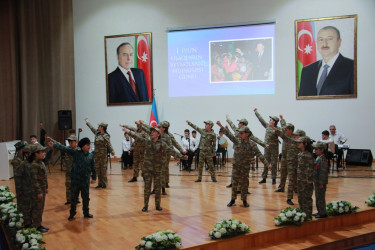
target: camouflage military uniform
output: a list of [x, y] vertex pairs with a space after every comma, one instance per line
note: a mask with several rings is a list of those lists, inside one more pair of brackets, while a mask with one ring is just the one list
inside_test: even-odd
[[[315, 194], [316, 204], [317, 210], [319, 215], [325, 216], [326, 214], [326, 199], [325, 201], [326, 186], [328, 182], [328, 162], [325, 156], [321, 155], [316, 158], [314, 168], [314, 178]], [[323, 185], [323, 188], [319, 188], [319, 185]]]
[[200, 141], [200, 152], [198, 166], [199, 175], [198, 176], [198, 180], [202, 180], [203, 168], [205, 160], [206, 161], [208, 165], [210, 174], [213, 181], [216, 181], [215, 170], [213, 163], [213, 156], [215, 155], [216, 147], [216, 136], [213, 130], [212, 129], [210, 133], [206, 129], [202, 129], [190, 122], [188, 122], [188, 125], [195, 129], [195, 130], [201, 134]]
[[[235, 133], [235, 136], [239, 139], [240, 139], [239, 137], [238, 126], [237, 128], [233, 122], [232, 122], [230, 118], [227, 118], [227, 122]], [[251, 133], [250, 137], [248, 138], [251, 140], [262, 146], [264, 149], [266, 146], [266, 144], [261, 140], [255, 136]], [[250, 163], [251, 165], [255, 164], [255, 157], [251, 158]], [[248, 124], [244, 124], [245, 126]], [[239, 189], [238, 191], [240, 191]], [[246, 121], [247, 123], [247, 120]], [[232, 174], [233, 176], [233, 173]]]
[[168, 155], [172, 155], [176, 158], [180, 158], [183, 156], [176, 152], [160, 139], [155, 142], [149, 138], [145, 138], [137, 133], [130, 131], [129, 135], [137, 140], [139, 140], [144, 143], [145, 147], [144, 161], [143, 170], [143, 175], [145, 183], [144, 190], [144, 207], [148, 207], [151, 190], [152, 182], [154, 182], [155, 188], [155, 206], [160, 208], [161, 200], [161, 182], [162, 164], [162, 160], [163, 156]]
[[[66, 195], [66, 199], [67, 203], [70, 203], [71, 201], [71, 171], [73, 162], [73, 158], [71, 155], [67, 154], [64, 155], [63, 164], [65, 172], [65, 179]], [[51, 138], [51, 141], [55, 144], [62, 144]]]
[[298, 153], [298, 163], [297, 176], [298, 198], [298, 202], [300, 207], [303, 212], [305, 212], [308, 218], [311, 218], [312, 214], [312, 207], [313, 183], [313, 177], [314, 159], [312, 153], [307, 151]]
[[31, 209], [31, 201], [32, 193], [31, 184], [30, 163], [26, 160], [22, 161], [22, 159], [16, 156], [12, 161], [14, 176], [15, 185], [17, 201], [17, 206], [18, 212], [23, 214], [24, 225], [28, 225], [32, 224]]
[[233, 143], [234, 153], [232, 161], [233, 168], [232, 173], [232, 200], [235, 200], [237, 197], [237, 186], [240, 185], [241, 195], [241, 199], [245, 202], [247, 199], [247, 193], [249, 185], [249, 179], [250, 165], [251, 159], [254, 159], [255, 155], [260, 158], [264, 164], [266, 168], [269, 164], [261, 153], [254, 142], [250, 140], [246, 142], [237, 136], [234, 136], [231, 132], [224, 128], [224, 133]]
[[[285, 152], [282, 153], [282, 159], [285, 159], [286, 163], [286, 167], [288, 179], [288, 184], [287, 199], [293, 199], [293, 192], [295, 189], [297, 181], [297, 176], [298, 158], [299, 150], [297, 147], [296, 143], [292, 137], [288, 137], [284, 132], [279, 129], [275, 132], [283, 139], [283, 151], [285, 146]], [[282, 184], [281, 181], [285, 180], [284, 181], [284, 185], [285, 187], [286, 178], [284, 175], [286, 174], [284, 169], [281, 175], [282, 175], [281, 179], [279, 189]], [[284, 124], [285, 125], [286, 124], [282, 122], [282, 124]]]
[[[261, 124], [266, 128], [265, 138], [264, 142], [269, 145], [269, 148], [265, 148], [264, 152], [264, 156], [267, 160], [272, 166], [271, 174], [272, 178], [272, 179], [276, 179], [277, 173], [277, 165], [279, 150], [279, 143], [277, 134], [261, 116], [258, 112], [254, 112]], [[263, 179], [266, 179], [268, 174], [268, 169], [265, 165], [262, 175]]]
[[100, 131], [96, 130], [88, 121], [86, 124], [94, 134], [95, 135], [95, 139], [94, 143], [95, 147], [94, 154], [94, 159], [97, 170], [98, 178], [98, 186], [105, 187], [107, 186], [107, 146], [111, 155], [115, 155], [115, 153], [111, 144], [110, 139], [110, 135], [107, 133], [100, 133]]
[[[139, 176], [139, 171], [143, 168], [144, 158], [144, 154], [145, 146], [143, 142], [141, 140], [135, 139], [134, 145], [133, 160], [134, 158], [133, 165], [133, 177], [136, 178]], [[148, 137], [147, 133], [142, 130], [138, 130], [130, 126], [124, 125], [124, 127], [134, 132], [136, 132], [142, 136], [143, 138], [147, 138]], [[142, 174], [143, 176], [143, 172], [142, 170]]]
[[54, 147], [67, 153], [73, 157], [73, 160], [71, 174], [71, 178], [72, 182], [71, 187], [71, 203], [70, 216], [73, 217], [76, 213], [76, 206], [79, 194], [81, 191], [82, 202], [82, 206], [83, 212], [85, 216], [89, 215], [89, 201], [90, 173], [92, 176], [92, 180], [96, 180], [96, 170], [94, 160], [92, 153], [86, 153], [80, 149], [75, 150], [69, 147], [64, 146], [59, 144], [54, 144]]
[[[48, 189], [47, 175], [47, 171], [45, 166], [42, 160], [34, 160], [31, 164], [30, 169], [32, 189], [32, 203], [31, 210], [33, 225], [37, 228], [41, 226], [43, 213], [45, 204], [46, 192]], [[38, 194], [42, 194], [42, 200], [38, 200]]]

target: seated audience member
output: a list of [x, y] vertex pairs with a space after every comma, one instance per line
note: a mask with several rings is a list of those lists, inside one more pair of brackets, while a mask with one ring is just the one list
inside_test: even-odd
[[121, 158], [123, 163], [123, 169], [127, 169], [129, 166], [129, 169], [132, 169], [133, 161], [133, 149], [134, 139], [130, 137], [128, 133], [126, 131], [124, 134], [124, 138], [122, 141], [122, 154]]
[[199, 149], [200, 140], [201, 139], [197, 138], [197, 131], [195, 130], [192, 131], [192, 136], [191, 141], [194, 143], [195, 147], [194, 145], [194, 149], [193, 151], [196, 157], [196, 162], [199, 162], [199, 158], [200, 148]]
[[[227, 139], [223, 136], [224, 134], [224, 129], [220, 129], [219, 132], [219, 136], [217, 138], [218, 142], [217, 153], [221, 153], [221, 165], [223, 166], [225, 163], [225, 158], [227, 150], [228, 144], [228, 143]], [[216, 156], [214, 159], [214, 163], [216, 166]]]
[[38, 140], [36, 136], [37, 135], [30, 135], [30, 144], [39, 144]]
[[322, 142], [327, 144], [329, 154], [328, 152], [328, 155], [329, 159], [331, 159], [333, 154], [335, 153], [335, 144], [333, 140], [329, 136], [329, 132], [326, 130], [325, 129], [322, 133], [322, 139], [316, 141], [318, 142]]
[[[335, 125], [330, 125], [330, 136], [329, 138], [333, 140], [333, 142], [337, 145], [344, 144], [347, 140], [347, 139], [342, 133], [338, 132], [336, 132], [336, 128]], [[343, 150], [341, 149], [339, 149], [337, 153], [338, 157], [337, 162], [338, 160], [338, 167], [341, 167], [341, 163], [343, 154]]]
[[188, 160], [182, 160], [183, 168], [183, 170], [191, 171], [191, 167], [193, 158], [194, 157], [195, 141], [193, 138], [190, 138], [190, 133], [189, 129], [185, 129], [184, 134], [184, 135], [181, 139], [181, 144], [183, 149], [187, 151]]

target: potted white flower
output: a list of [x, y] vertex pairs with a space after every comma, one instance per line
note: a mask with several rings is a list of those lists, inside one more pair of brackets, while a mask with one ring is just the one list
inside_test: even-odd
[[287, 207], [286, 209], [282, 210], [278, 216], [274, 218], [274, 222], [276, 226], [289, 225], [295, 225], [300, 226], [305, 220], [306, 222], [306, 213], [302, 212], [303, 211], [299, 208], [295, 208]]
[[215, 224], [213, 229], [209, 233], [209, 237], [212, 239], [217, 239], [233, 237], [239, 235], [251, 232], [249, 226], [242, 222], [234, 218], [233, 219], [223, 220], [221, 220]]
[[181, 236], [180, 236], [176, 233], [175, 233], [171, 230], [168, 230], [164, 231], [159, 231], [150, 235], [143, 237], [142, 238], [140, 244], [135, 247], [135, 249], [139, 250], [150, 249], [161, 249], [166, 250], [173, 249], [177, 249], [181, 247]]

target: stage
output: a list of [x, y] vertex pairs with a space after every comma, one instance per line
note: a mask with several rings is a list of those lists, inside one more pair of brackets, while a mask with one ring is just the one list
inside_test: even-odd
[[[163, 210], [159, 212], [155, 208], [153, 195], [150, 199], [149, 211], [145, 213], [141, 211], [143, 204], [143, 180], [139, 177], [136, 183], [127, 183], [132, 177], [133, 170], [121, 170], [120, 162], [112, 161], [111, 168], [108, 164], [108, 189], [95, 189], [96, 184], [92, 184], [90, 190], [90, 212], [94, 215], [93, 219], [83, 218], [82, 205], [78, 205], [75, 220], [68, 222], [69, 206], [65, 204], [65, 173], [60, 171], [60, 165], [53, 166], [48, 176], [49, 187], [43, 219], [43, 225], [50, 228], [49, 232], [44, 234], [47, 249], [133, 249], [140, 241], [142, 237], [160, 230], [172, 229], [182, 237], [182, 247], [190, 249], [246, 249], [250, 247], [282, 249], [284, 248], [297, 249], [315, 246], [341, 240], [336, 233], [332, 240], [326, 239], [303, 240], [316, 235], [321, 235], [345, 228], [350, 231], [361, 229], [359, 235], [375, 231], [375, 209], [368, 207], [364, 202], [375, 190], [375, 176], [374, 167], [365, 167], [349, 166], [345, 169], [330, 174], [326, 197], [327, 203], [334, 200], [347, 200], [360, 208], [358, 214], [321, 219], [305, 223], [301, 226], [275, 227], [274, 219], [286, 206], [286, 193], [274, 193], [279, 183], [279, 177], [276, 185], [272, 185], [269, 177], [266, 184], [258, 184], [264, 166], [259, 164], [259, 169], [250, 172], [250, 195], [248, 196], [249, 208], [243, 207], [239, 194], [235, 205], [229, 208], [225, 205], [231, 200], [231, 189], [226, 188], [231, 179], [231, 167], [230, 162], [217, 170], [217, 183], [211, 182], [208, 171], [204, 171], [204, 176], [201, 183], [194, 183], [197, 178], [197, 171], [188, 172], [182, 171], [175, 161], [170, 162], [170, 186], [167, 190], [168, 195], [162, 197], [161, 205]], [[208, 234], [218, 220], [236, 218], [250, 226], [251, 233], [246, 235], [224, 240], [213, 241], [209, 239]], [[0, 185], [8, 185], [14, 193], [14, 179], [8, 181], [0, 181]], [[294, 196], [294, 207], [298, 207], [297, 195]]]

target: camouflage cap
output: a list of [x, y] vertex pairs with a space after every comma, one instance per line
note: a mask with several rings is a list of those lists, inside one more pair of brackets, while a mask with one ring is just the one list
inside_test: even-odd
[[15, 147], [17, 151], [21, 149], [27, 145], [28, 143], [24, 141], [20, 141], [18, 142], [13, 146]]
[[34, 153], [39, 151], [43, 151], [47, 149], [47, 147], [44, 147], [40, 144], [34, 144], [32, 148], [31, 149], [31, 153]]
[[104, 122], [102, 122], [98, 125], [103, 127], [106, 128], [108, 127], [108, 124]]
[[290, 123], [286, 123], [285, 128], [288, 129], [294, 130], [294, 125]]
[[151, 127], [150, 130], [150, 131], [154, 130], [158, 132], [160, 135], [161, 133], [161, 132], [159, 128], [155, 127]]
[[276, 116], [268, 116], [276, 122], [279, 122], [279, 118]]
[[306, 135], [305, 131], [299, 129], [295, 131], [294, 134], [295, 135], [302, 136], [306, 136]]
[[214, 124], [211, 120], [208, 120], [203, 122], [206, 124], [208, 124], [212, 126], [213, 128]]
[[66, 139], [69, 141], [78, 141], [78, 140], [77, 136], [73, 135], [70, 136]]
[[242, 127], [238, 129], [238, 133], [239, 132], [251, 133], [250, 129], [246, 126], [242, 126]]
[[312, 145], [314, 149], [315, 148], [326, 149], [327, 148], [327, 144], [323, 142], [318, 142], [316, 143], [315, 143]]
[[27, 145], [23, 148], [23, 152], [26, 153], [31, 153], [32, 151], [33, 144], [29, 144]]
[[243, 123], [246, 127], [248, 124], [248, 123], [247, 119], [244, 118], [237, 121], [240, 123]]
[[311, 143], [311, 139], [307, 136], [301, 136], [301, 137], [295, 140], [295, 142], [310, 143]]
[[167, 121], [163, 121], [161, 122], [156, 126], [161, 127], [168, 128], [170, 125], [171, 124]]

